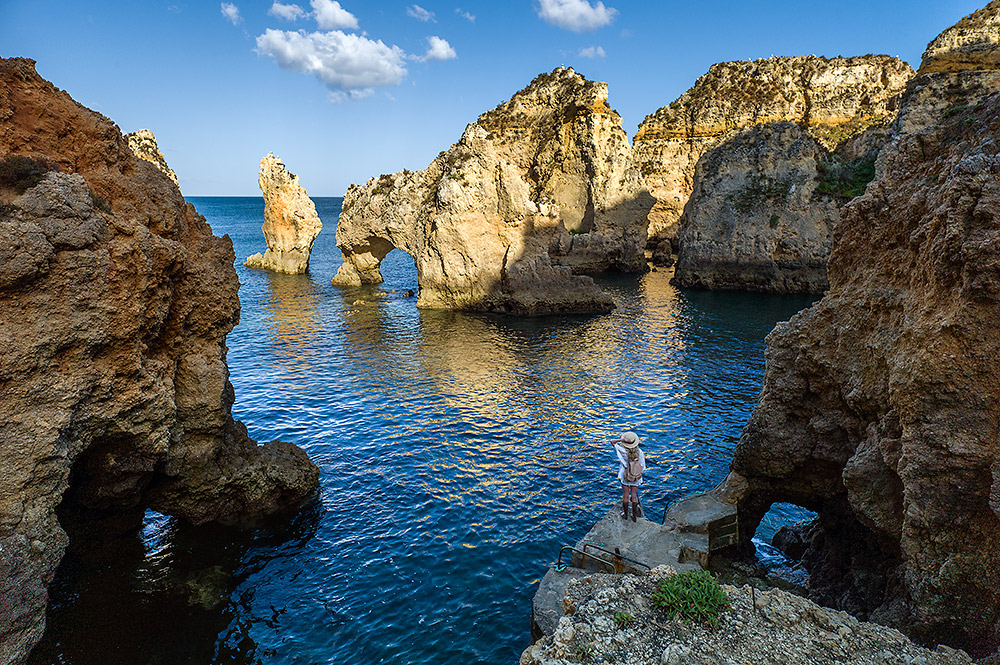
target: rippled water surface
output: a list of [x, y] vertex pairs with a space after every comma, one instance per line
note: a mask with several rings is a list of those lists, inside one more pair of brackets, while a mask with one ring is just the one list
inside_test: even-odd
[[[241, 267], [245, 256], [264, 249], [260, 198], [193, 198], [216, 232], [234, 239], [243, 318], [228, 339], [231, 378], [236, 394], [234, 414], [257, 440], [285, 439], [304, 447], [322, 470], [319, 499], [295, 517], [239, 532], [216, 527], [192, 528], [152, 513], [142, 534], [117, 546], [111, 559], [70, 552], [54, 584], [48, 630], [33, 663], [412, 663], [427, 664], [515, 663], [528, 642], [529, 604], [537, 581], [562, 544], [577, 541], [618, 495], [612, 453], [602, 440], [627, 428], [640, 432], [650, 461], [643, 492], [647, 514], [659, 519], [667, 500], [715, 485], [725, 476], [733, 447], [757, 397], [763, 373], [764, 336], [810, 301], [805, 298], [685, 291], [670, 286], [668, 272], [601, 280], [621, 305], [611, 316], [525, 319], [419, 310], [404, 291], [418, 287], [411, 257], [394, 251], [383, 264], [383, 286], [341, 290], [329, 284], [341, 260], [334, 238], [341, 198], [315, 199], [325, 228], [314, 247], [309, 276], [285, 276]], [[777, 509], [766, 518], [765, 531], [789, 516]]]

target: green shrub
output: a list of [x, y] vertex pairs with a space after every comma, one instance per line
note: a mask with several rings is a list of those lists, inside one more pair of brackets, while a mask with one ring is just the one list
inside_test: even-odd
[[842, 202], [852, 199], [863, 194], [867, 186], [875, 177], [875, 156], [867, 156], [856, 160], [844, 162], [834, 157], [819, 164], [818, 172], [819, 178], [819, 184], [815, 190], [817, 194], [831, 196]]
[[0, 161], [0, 187], [14, 190], [18, 194], [22, 194], [29, 189], [37, 185], [49, 171], [56, 170], [55, 166], [45, 160], [19, 155], [10, 155]]
[[728, 597], [711, 574], [707, 571], [699, 570], [672, 575], [659, 583], [652, 595], [654, 606], [667, 610], [669, 619], [679, 614], [683, 618], [701, 623], [713, 628], [718, 626], [719, 613], [730, 605]]
[[616, 613], [614, 616], [614, 621], [618, 629], [623, 629], [635, 622], [635, 618], [631, 616], [628, 612], [621, 611]]

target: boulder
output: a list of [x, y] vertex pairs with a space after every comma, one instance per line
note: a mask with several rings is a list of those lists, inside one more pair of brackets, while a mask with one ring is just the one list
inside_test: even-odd
[[256, 253], [249, 257], [244, 264], [246, 267], [267, 269], [286, 274], [299, 274], [307, 272], [312, 245], [322, 229], [322, 225], [315, 208], [305, 189], [300, 186], [296, 175], [287, 171], [282, 161], [270, 153], [261, 160], [258, 180], [265, 202], [264, 221], [262, 229], [268, 247], [264, 254]]
[[44, 629], [48, 586], [70, 540], [85, 542], [140, 527], [147, 508], [196, 522], [233, 522], [300, 502], [318, 485], [318, 470], [299, 447], [281, 441], [258, 446], [231, 413], [234, 396], [226, 362], [226, 336], [239, 319], [238, 282], [231, 239], [215, 237], [204, 218], [185, 202], [176, 184], [150, 162], [137, 158], [116, 126], [103, 116], [85, 108], [38, 76], [31, 59], [0, 60], [0, 317], [0, 533], [0, 663], [22, 663]]
[[372, 179], [363, 186], [352, 185], [346, 194], [336, 236], [345, 261], [332, 282], [344, 286], [381, 283], [380, 262], [394, 247], [414, 257], [419, 286], [418, 307], [474, 310], [526, 314], [544, 314], [562, 312], [608, 312], [614, 301], [583, 274], [612, 270], [645, 272], [646, 216], [653, 202], [633, 161], [620, 116], [608, 106], [607, 84], [588, 81], [571, 69], [560, 68], [536, 78], [529, 86], [467, 127], [460, 141], [444, 152], [422, 172], [405, 171]]
[[644, 119], [633, 141], [635, 159], [656, 201], [650, 213], [648, 235], [650, 248], [668, 240], [677, 248], [680, 218], [694, 188], [695, 167], [702, 155], [746, 129], [775, 122], [793, 122], [805, 128], [828, 150], [834, 150], [841, 142], [873, 125], [883, 124], [893, 116], [898, 98], [913, 73], [912, 67], [897, 59], [878, 54], [849, 58], [826, 58], [813, 56], [775, 57], [753, 61], [739, 61], [714, 64], [684, 95]]
[[[895, 136], [878, 158], [877, 176], [864, 195], [844, 207], [829, 264], [830, 292], [817, 304], [775, 328], [767, 339], [765, 380], [759, 402], [736, 447], [732, 469], [748, 480], [748, 494], [741, 504], [741, 534], [747, 540], [772, 502], [792, 502], [819, 513], [804, 559], [815, 599], [900, 628], [920, 641], [964, 647], [975, 655], [988, 653], [1000, 645], [1000, 335], [1000, 74], [991, 49], [967, 48], [971, 44], [995, 44], [1000, 2], [993, 2], [930, 43], [923, 67], [903, 100]], [[951, 58], [946, 43], [959, 53]]]

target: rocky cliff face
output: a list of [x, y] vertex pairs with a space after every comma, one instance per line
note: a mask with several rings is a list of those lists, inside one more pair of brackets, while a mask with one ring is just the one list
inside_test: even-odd
[[248, 267], [268, 269], [287, 274], [300, 274], [307, 271], [312, 245], [323, 227], [314, 205], [304, 188], [299, 185], [297, 176], [287, 171], [284, 162], [270, 153], [261, 160], [258, 181], [265, 200], [265, 219], [262, 229], [268, 247], [263, 255], [257, 253], [249, 257], [244, 264]]
[[634, 139], [635, 158], [656, 201], [649, 217], [649, 244], [654, 245], [669, 241], [677, 248], [680, 217], [694, 189], [695, 167], [702, 155], [730, 139], [741, 130], [776, 122], [793, 122], [805, 128], [827, 149], [833, 150], [844, 140], [857, 134], [870, 126], [884, 123], [893, 115], [897, 98], [913, 74], [913, 69], [900, 60], [886, 56], [868, 56], [830, 59], [811, 56], [798, 56], [715, 64], [688, 92], [643, 120]]
[[163, 155], [159, 150], [154, 133], [148, 129], [142, 129], [125, 135], [129, 147], [134, 155], [151, 163], [168, 177], [175, 185], [179, 185], [176, 174], [168, 165]]
[[420, 287], [418, 303], [421, 307], [509, 312], [525, 314], [608, 311], [614, 304], [589, 278], [573, 274], [614, 269], [633, 272], [644, 271], [645, 217], [653, 203], [634, 164], [620, 117], [607, 104], [607, 84], [588, 81], [571, 69], [558, 69], [537, 78], [526, 88], [467, 127], [460, 141], [436, 158], [425, 171], [385, 175], [347, 190], [336, 239], [345, 259], [334, 284], [380, 283], [379, 263], [394, 247], [404, 250], [415, 259]]
[[196, 522], [235, 520], [303, 499], [317, 486], [318, 471], [302, 450], [289, 443], [256, 444], [231, 414], [233, 391], [227, 375], [225, 337], [240, 317], [232, 241], [214, 236], [205, 220], [182, 197], [176, 185], [150, 163], [136, 158], [115, 124], [80, 105], [37, 75], [32, 60], [0, 60], [0, 345], [0, 588], [0, 662], [20, 663], [43, 630], [47, 587], [70, 539], [74, 540], [139, 527], [146, 507]]
[[[1000, 18], [1000, 2], [993, 3], [943, 35], [963, 33], [962, 40], [936, 39], [929, 48], [923, 75], [912, 81], [901, 110], [897, 135], [879, 158], [878, 176], [865, 195], [845, 206], [829, 265], [830, 291], [819, 303], [776, 328], [768, 338], [766, 375], [760, 401], [737, 446], [732, 469], [749, 480], [750, 496], [741, 506], [748, 535], [773, 501], [791, 501], [820, 513], [806, 557], [818, 599], [899, 627], [921, 640], [961, 646], [985, 654], [1000, 644], [1000, 336], [1000, 75], [990, 49], [968, 49], [968, 44], [993, 43], [995, 32], [973, 35], [976, 25], [995, 26]], [[957, 57], [948, 56], [947, 42], [959, 49]]]

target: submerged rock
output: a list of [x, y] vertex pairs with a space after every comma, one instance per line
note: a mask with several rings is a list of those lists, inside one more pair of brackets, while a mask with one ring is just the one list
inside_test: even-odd
[[668, 612], [653, 605], [653, 594], [659, 582], [675, 572], [665, 565], [645, 575], [615, 575], [594, 573], [568, 583], [562, 603], [563, 613], [553, 634], [540, 639], [522, 652], [520, 665], [552, 665], [579, 662], [615, 662], [630, 665], [680, 665], [708, 663], [787, 663], [791, 665], [884, 665], [888, 663], [921, 663], [925, 665], [973, 665], [967, 654], [944, 647], [932, 651], [916, 645], [894, 629], [857, 620], [845, 613], [824, 608], [810, 601], [784, 591], [722, 585], [730, 606], [719, 613], [719, 626], [713, 630], [678, 617], [668, 618]]
[[175, 185], [179, 185], [176, 174], [168, 165], [163, 155], [159, 150], [154, 133], [148, 129], [140, 129], [135, 132], [124, 135], [134, 155], [151, 163], [168, 177]]
[[[900, 628], [920, 641], [963, 647], [976, 655], [990, 652], [1000, 644], [1000, 335], [1000, 71], [990, 49], [967, 49], [968, 44], [995, 44], [1000, 2], [994, 2], [961, 23], [961, 40], [937, 38], [928, 49], [925, 73], [914, 80], [901, 106], [898, 134], [879, 157], [878, 175], [865, 194], [844, 207], [829, 266], [830, 290], [819, 303], [775, 328], [767, 340], [765, 383], [757, 406], [736, 447], [732, 468], [749, 481], [749, 495], [740, 506], [746, 539], [773, 502], [792, 502], [819, 513], [804, 555], [815, 599]], [[954, 59], [943, 45], [949, 43], [960, 52]]]
[[315, 208], [305, 189], [298, 184], [298, 177], [285, 169], [285, 164], [271, 152], [260, 161], [259, 182], [265, 201], [265, 219], [262, 229], [268, 247], [263, 255], [257, 253], [249, 257], [243, 265], [253, 268], [261, 268], [289, 274], [299, 274], [307, 272], [312, 245], [322, 229], [322, 225]]
[[588, 81], [571, 69], [558, 69], [538, 77], [526, 88], [467, 127], [461, 139], [421, 172], [404, 171], [372, 179], [363, 186], [352, 185], [346, 194], [336, 236], [345, 260], [333, 283], [346, 286], [381, 283], [380, 262], [395, 247], [414, 257], [419, 284], [418, 307], [479, 310], [525, 314], [564, 312], [608, 312], [615, 304], [584, 274], [609, 270], [644, 272], [645, 218], [653, 202], [632, 159], [620, 117], [608, 105], [607, 84]]
[[277, 441], [259, 447], [230, 413], [234, 397], [226, 363], [226, 335], [239, 319], [238, 282], [231, 239], [217, 237], [169, 178], [147, 161], [137, 159], [112, 121], [85, 108], [38, 76], [32, 60], [0, 60], [0, 159], [8, 167], [0, 185], [0, 467], [0, 663], [21, 663], [44, 629], [47, 588], [70, 540], [86, 541], [141, 527], [145, 508], [199, 522], [237, 520], [299, 502], [317, 487], [318, 469], [296, 445]]
[[793, 122], [807, 129], [828, 151], [870, 126], [882, 124], [892, 118], [898, 97], [913, 74], [912, 67], [894, 57], [870, 55], [852, 58], [825, 58], [813, 56], [775, 57], [753, 61], [726, 62], [713, 65], [682, 97], [645, 118], [634, 139], [635, 158], [656, 201], [649, 215], [649, 242], [651, 247], [668, 241], [677, 250], [679, 221], [694, 188], [695, 165], [705, 153], [732, 138], [738, 131], [775, 122]]

